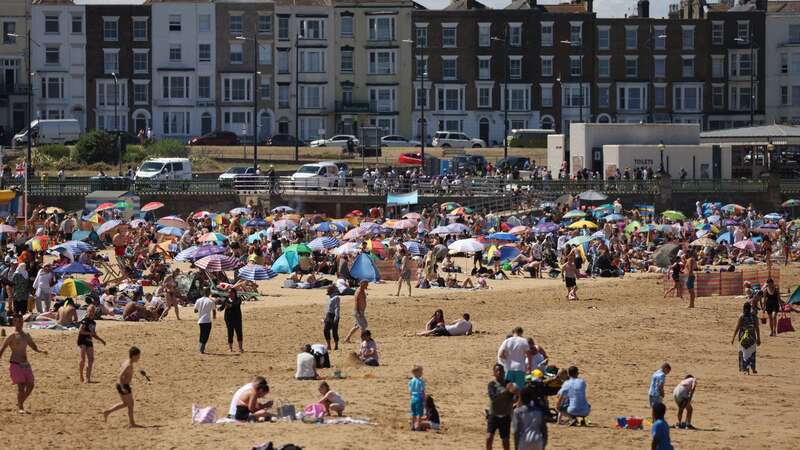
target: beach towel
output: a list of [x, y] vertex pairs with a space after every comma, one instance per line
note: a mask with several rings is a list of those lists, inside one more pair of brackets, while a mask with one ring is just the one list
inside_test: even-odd
[[317, 419], [318, 420], [323, 418], [325, 414], [325, 409], [323, 405], [318, 403], [314, 403], [306, 406], [304, 410], [304, 417], [307, 418]]
[[205, 407], [201, 407], [195, 404], [192, 404], [192, 424], [211, 423], [216, 423], [216, 408], [213, 406]]

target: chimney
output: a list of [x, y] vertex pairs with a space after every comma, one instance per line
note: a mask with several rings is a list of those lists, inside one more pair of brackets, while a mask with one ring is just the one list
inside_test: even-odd
[[637, 4], [638, 17], [641, 18], [649, 18], [649, 1], [647, 0], [639, 0]]

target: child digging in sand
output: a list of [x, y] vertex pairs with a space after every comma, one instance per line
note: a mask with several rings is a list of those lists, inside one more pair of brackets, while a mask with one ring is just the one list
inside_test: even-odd
[[[130, 384], [134, 373], [134, 364], [140, 360], [141, 351], [135, 346], [130, 348], [129, 353], [129, 357], [123, 364], [119, 377], [119, 381], [116, 387], [122, 401], [103, 412], [104, 421], [107, 421], [108, 416], [112, 413], [123, 408], [127, 407], [128, 411], [129, 424], [129, 428], [140, 428], [141, 426], [135, 423], [133, 412], [134, 406], [134, 401]], [[141, 369], [140, 373], [147, 378], [145, 371]]]

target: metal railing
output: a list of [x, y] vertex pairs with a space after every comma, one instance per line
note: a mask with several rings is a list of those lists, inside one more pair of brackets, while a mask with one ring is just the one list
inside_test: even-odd
[[744, 179], [740, 180], [672, 180], [672, 192], [695, 192], [702, 193], [733, 192], [767, 192], [768, 186], [766, 180], [757, 180]]
[[169, 180], [131, 180], [124, 178], [116, 178], [104, 180], [85, 178], [68, 178], [64, 180], [53, 179], [31, 178], [28, 184], [30, 196], [86, 196], [92, 192], [101, 190], [110, 191], [126, 191], [136, 194], [174, 194], [197, 195], [235, 195], [236, 191], [230, 183], [222, 183], [215, 179]]

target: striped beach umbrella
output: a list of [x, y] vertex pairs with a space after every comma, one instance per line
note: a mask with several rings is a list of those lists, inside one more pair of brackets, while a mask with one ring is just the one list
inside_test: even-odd
[[321, 250], [334, 248], [339, 246], [340, 242], [335, 238], [328, 236], [323, 236], [315, 239], [308, 243], [308, 247], [309, 247], [313, 250]]
[[218, 255], [210, 255], [195, 261], [194, 265], [209, 272], [220, 272], [234, 270], [242, 266], [242, 262], [238, 259], [230, 256], [221, 255], [217, 254]]
[[170, 235], [174, 236], [179, 237], [183, 236], [184, 230], [181, 229], [181, 228], [169, 226], [164, 226], [166, 227], [163, 227], [156, 232], [159, 234], [166, 235]]
[[230, 209], [230, 214], [235, 215], [243, 215], [248, 214], [251, 212], [250, 208], [244, 207], [238, 207], [231, 210]]
[[239, 278], [246, 280], [253, 281], [268, 280], [277, 276], [277, 274], [268, 267], [258, 265], [248, 264], [237, 271]]
[[179, 252], [174, 258], [175, 261], [183, 262], [187, 261], [191, 261], [193, 256], [199, 247], [197, 246], [191, 246]]
[[0, 233], [16, 233], [17, 231], [18, 230], [14, 227], [6, 224], [0, 224]]
[[92, 291], [91, 285], [87, 282], [79, 279], [68, 278], [60, 281], [56, 284], [55, 289], [59, 296], [68, 297], [75, 297], [88, 294]]
[[228, 240], [227, 236], [221, 233], [214, 232], [210, 232], [205, 234], [198, 239], [199, 242], [223, 242]]
[[422, 256], [426, 254], [428, 250], [424, 245], [417, 241], [407, 241], [402, 244], [408, 251], [411, 255], [416, 256]]
[[149, 202], [144, 205], [139, 209], [143, 212], [147, 212], [156, 210], [165, 206], [162, 202]]
[[106, 202], [101, 204], [96, 207], [95, 211], [104, 211], [106, 210], [115, 208], [115, 203], [110, 202]]

